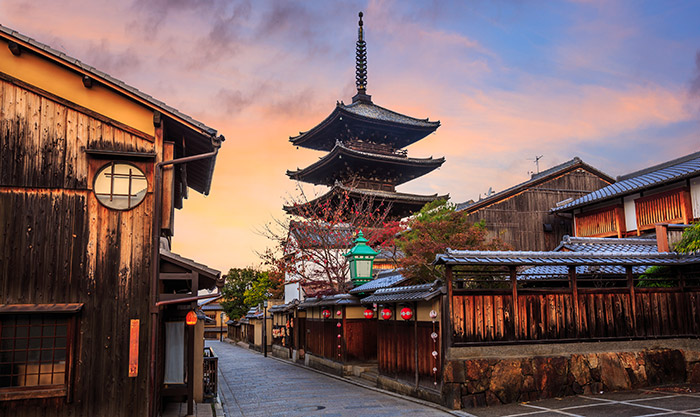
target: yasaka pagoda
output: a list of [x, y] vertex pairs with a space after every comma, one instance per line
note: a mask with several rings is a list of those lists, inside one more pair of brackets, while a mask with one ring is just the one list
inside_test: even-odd
[[[400, 218], [420, 210], [425, 204], [448, 196], [412, 194], [397, 192], [395, 187], [433, 171], [444, 163], [445, 158], [408, 158], [405, 148], [432, 133], [440, 126], [440, 122], [414, 118], [380, 107], [372, 102], [371, 96], [367, 94], [367, 59], [363, 28], [362, 13], [359, 13], [358, 39], [356, 45], [356, 79], [357, 93], [350, 104], [338, 103], [333, 111], [326, 119], [310, 130], [290, 139], [294, 146], [329, 152], [316, 162], [305, 168], [286, 172], [290, 178], [312, 184], [330, 186], [329, 192], [304, 205], [315, 205], [328, 201], [335, 201], [341, 196], [348, 196], [354, 201], [372, 201], [376, 204], [382, 203], [389, 208], [388, 218]], [[300, 214], [308, 211], [299, 206], [284, 206], [285, 211], [290, 214]]]

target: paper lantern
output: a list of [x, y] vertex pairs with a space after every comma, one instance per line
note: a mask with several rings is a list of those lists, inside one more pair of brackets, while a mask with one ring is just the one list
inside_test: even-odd
[[364, 312], [364, 317], [368, 319], [372, 319], [374, 316], [374, 311], [371, 309], [366, 309]]
[[341, 323], [339, 321], [337, 324], [338, 329], [339, 328], [341, 327]]
[[384, 308], [383, 310], [382, 308], [381, 315], [382, 319], [387, 320], [389, 320], [392, 316], [392, 311], [388, 308]]
[[342, 313], [339, 309], [337, 312], [336, 310], [336, 315], [339, 316], [343, 315], [342, 314]]
[[331, 313], [329, 309], [328, 311], [327, 309], [322, 311], [322, 317], [327, 319], [331, 317]]
[[197, 322], [197, 317], [196, 313], [192, 310], [193, 311], [189, 311], [186, 316], [185, 321], [187, 325], [195, 325]]
[[405, 320], [409, 320], [412, 318], [413, 314], [413, 313], [412, 309], [408, 307], [404, 307], [400, 312], [401, 317]]
[[430, 313], [430, 317], [433, 319], [437, 318], [438, 314], [435, 310], [431, 310]]

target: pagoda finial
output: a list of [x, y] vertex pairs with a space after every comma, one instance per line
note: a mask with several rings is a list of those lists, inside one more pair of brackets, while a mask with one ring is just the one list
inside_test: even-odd
[[358, 39], [356, 43], [356, 77], [357, 95], [353, 98], [353, 102], [362, 101], [371, 102], [371, 97], [366, 94], [367, 80], [367, 61], [366, 44], [364, 38], [363, 19], [363, 12], [358, 13], [359, 18]]

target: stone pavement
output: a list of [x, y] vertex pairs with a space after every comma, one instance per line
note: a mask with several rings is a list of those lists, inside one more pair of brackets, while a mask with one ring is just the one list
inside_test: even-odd
[[446, 416], [451, 415], [437, 409], [368, 389], [306, 369], [252, 352], [238, 346], [216, 341], [207, 341], [207, 346], [211, 346], [218, 357], [219, 375], [219, 391], [227, 417], [256, 416], [324, 416], [344, 417], [375, 416]]
[[700, 416], [700, 395], [694, 387], [684, 386], [664, 387], [604, 393], [600, 395], [584, 395], [544, 400], [535, 402], [511, 404], [502, 406], [481, 408], [468, 410], [474, 417], [513, 417], [517, 416], [540, 417], [558, 416], [583, 417], [599, 417], [612, 416], [616, 417], [687, 416]]

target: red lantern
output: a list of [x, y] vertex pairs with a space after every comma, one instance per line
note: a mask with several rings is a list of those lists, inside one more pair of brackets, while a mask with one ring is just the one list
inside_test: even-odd
[[331, 317], [331, 313], [329, 309], [328, 311], [327, 309], [322, 311], [322, 317], [326, 319], [327, 319]]
[[405, 320], [409, 320], [412, 318], [413, 314], [413, 313], [412, 309], [408, 307], [404, 307], [401, 311], [400, 313], [401, 317]]
[[188, 312], [186, 316], [185, 321], [187, 325], [195, 325], [197, 322], [197, 316], [195, 312], [195, 311], [192, 310]]
[[364, 312], [364, 317], [368, 319], [372, 319], [374, 316], [374, 311], [371, 309], [366, 309]]
[[392, 316], [392, 311], [388, 308], [383, 308], [381, 312], [382, 319], [387, 320], [389, 320]]

